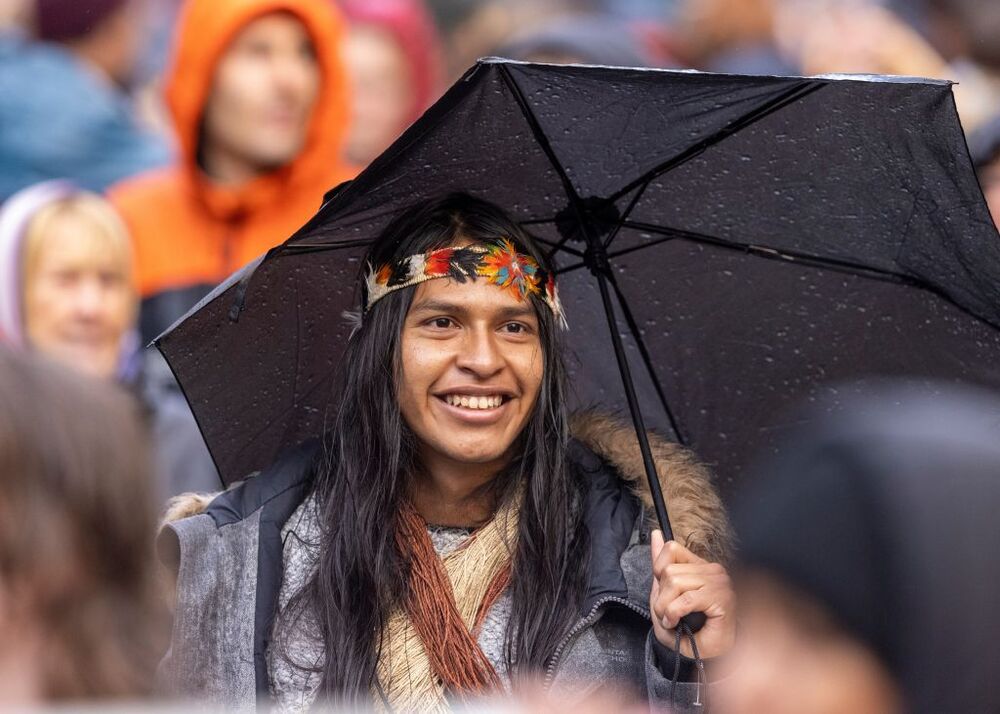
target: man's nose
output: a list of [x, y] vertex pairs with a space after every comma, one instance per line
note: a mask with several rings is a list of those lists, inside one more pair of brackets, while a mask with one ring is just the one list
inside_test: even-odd
[[311, 82], [311, 73], [313, 69], [310, 65], [310, 61], [298, 53], [286, 52], [278, 54], [274, 59], [272, 70], [276, 85], [280, 91], [297, 97], [304, 92]]
[[488, 329], [469, 329], [459, 352], [457, 364], [461, 369], [474, 373], [478, 378], [485, 378], [491, 376], [500, 370], [504, 364], [503, 356], [496, 341], [495, 335]]

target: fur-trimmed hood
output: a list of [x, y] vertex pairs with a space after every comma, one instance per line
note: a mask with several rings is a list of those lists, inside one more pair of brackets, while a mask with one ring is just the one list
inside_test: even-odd
[[[699, 462], [693, 452], [652, 432], [648, 432], [649, 442], [675, 539], [701, 557], [714, 562], [727, 562], [731, 554], [733, 537], [726, 512], [708, 469]], [[634, 427], [605, 413], [584, 410], [571, 417], [571, 435], [617, 470], [619, 476], [639, 499], [649, 517], [652, 526], [657, 527], [650, 489]]]
[[[649, 431], [649, 441], [675, 538], [699, 556], [714, 562], [728, 562], [732, 549], [732, 534], [727, 515], [709, 472], [691, 451]], [[618, 474], [640, 501], [650, 518], [650, 525], [656, 528], [655, 513], [638, 443], [632, 426], [606, 413], [588, 410], [574, 414], [571, 419], [571, 433], [573, 437], [608, 464], [614, 466]], [[188, 493], [170, 499], [162, 523], [169, 523], [202, 513], [218, 494]]]

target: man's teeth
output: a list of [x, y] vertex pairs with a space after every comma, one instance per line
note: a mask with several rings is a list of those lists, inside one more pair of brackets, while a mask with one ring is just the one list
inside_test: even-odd
[[450, 394], [445, 396], [445, 401], [450, 405], [473, 409], [490, 409], [499, 407], [503, 401], [502, 395], [480, 396], [470, 396], [464, 395]]

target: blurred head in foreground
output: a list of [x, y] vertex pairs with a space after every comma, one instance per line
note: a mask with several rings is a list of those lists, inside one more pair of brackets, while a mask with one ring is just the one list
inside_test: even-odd
[[156, 519], [150, 498], [149, 456], [132, 400], [103, 382], [75, 375], [49, 362], [0, 348], [0, 709], [37, 702], [140, 697], [148, 692], [160, 648], [158, 603], [150, 552]]
[[848, 404], [844, 410], [818, 417], [786, 447], [783, 457], [763, 466], [734, 513], [741, 544], [737, 589], [741, 598], [741, 628], [733, 675], [725, 684], [723, 711], [812, 714], [831, 712], [876, 713], [1000, 710], [1000, 690], [995, 683], [996, 665], [1000, 658], [1000, 549], [1000, 440], [1000, 403], [995, 396], [940, 388], [933, 400], [904, 386], [886, 386], [866, 399]]

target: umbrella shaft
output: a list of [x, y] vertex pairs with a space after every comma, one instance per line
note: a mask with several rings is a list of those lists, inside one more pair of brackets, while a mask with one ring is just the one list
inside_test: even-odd
[[662, 493], [655, 463], [653, 459], [642, 415], [621, 336], [619, 332], [612, 302], [605, 275], [599, 269], [592, 272], [597, 280], [611, 336], [612, 343], [633, 423], [635, 429], [654, 506], [660, 527], [666, 540], [671, 540], [673, 535]]

